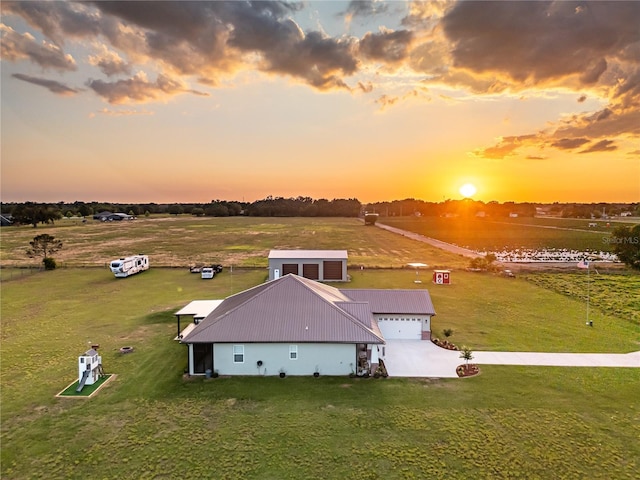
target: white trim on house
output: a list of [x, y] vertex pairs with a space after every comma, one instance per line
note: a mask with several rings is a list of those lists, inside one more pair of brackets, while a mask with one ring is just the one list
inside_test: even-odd
[[238, 364], [243, 364], [244, 362], [244, 345], [233, 345], [232, 351], [233, 357], [233, 363]]

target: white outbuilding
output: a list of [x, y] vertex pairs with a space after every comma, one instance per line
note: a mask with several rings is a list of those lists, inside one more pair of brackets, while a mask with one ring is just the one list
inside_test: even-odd
[[348, 255], [346, 250], [271, 250], [268, 257], [269, 267], [269, 280], [274, 280], [289, 274], [297, 275], [312, 280], [324, 282], [344, 282], [348, 281], [347, 270], [347, 263]]

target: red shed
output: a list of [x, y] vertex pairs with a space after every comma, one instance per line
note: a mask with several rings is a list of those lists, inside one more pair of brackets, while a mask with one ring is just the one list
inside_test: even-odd
[[450, 270], [434, 270], [433, 275], [433, 283], [436, 284], [443, 285], [447, 285], [451, 283], [451, 277]]

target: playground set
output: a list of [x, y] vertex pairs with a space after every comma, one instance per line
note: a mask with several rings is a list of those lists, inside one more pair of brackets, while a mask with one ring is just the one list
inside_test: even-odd
[[78, 379], [78, 387], [76, 388], [76, 392], [81, 392], [85, 385], [91, 385], [97, 382], [101, 377], [105, 375], [102, 365], [102, 358], [97, 351], [98, 345], [93, 345], [91, 349], [88, 350], [83, 354], [78, 357]]

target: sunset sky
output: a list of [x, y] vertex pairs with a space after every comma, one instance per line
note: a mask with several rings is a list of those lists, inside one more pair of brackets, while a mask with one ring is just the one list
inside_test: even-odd
[[431, 201], [462, 198], [458, 188], [467, 182], [477, 186], [476, 200], [551, 202], [640, 202], [640, 2], [483, 2], [340, 1], [322, 2], [4, 2], [1, 6], [1, 201], [209, 202], [214, 199], [252, 201], [267, 197], [357, 198], [363, 202], [413, 198]]

